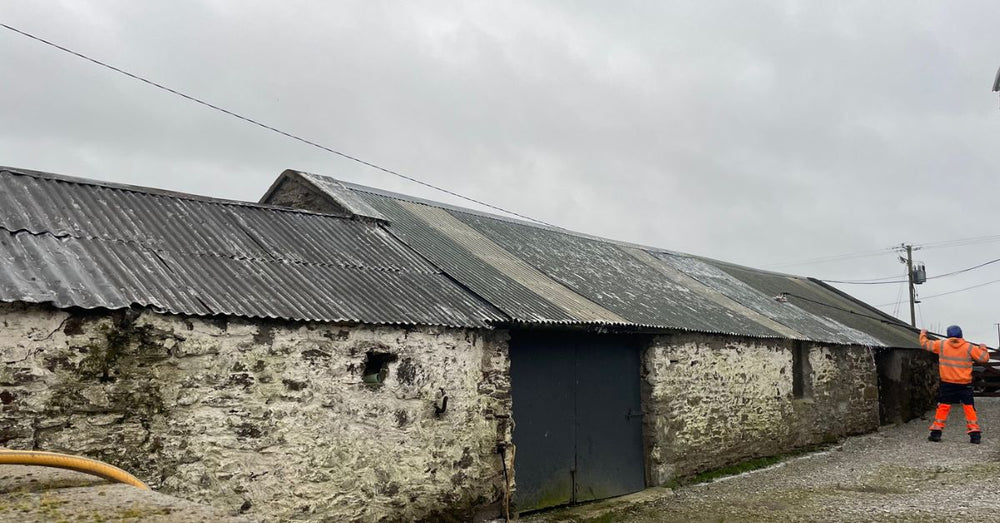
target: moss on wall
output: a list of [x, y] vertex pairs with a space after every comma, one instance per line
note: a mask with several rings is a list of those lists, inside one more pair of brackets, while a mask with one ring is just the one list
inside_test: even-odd
[[[497, 444], [510, 444], [510, 397], [505, 333], [492, 331], [302, 324], [272, 321], [208, 320], [142, 312], [117, 313], [65, 312], [43, 307], [0, 305], [0, 316], [6, 325], [0, 336], [3, 373], [0, 380], [0, 445], [83, 454], [116, 464], [163, 492], [270, 519], [326, 519], [357, 520], [447, 518], [467, 520], [480, 513], [496, 516], [505, 489]], [[378, 386], [364, 382], [365, 360], [373, 353], [386, 354]]]

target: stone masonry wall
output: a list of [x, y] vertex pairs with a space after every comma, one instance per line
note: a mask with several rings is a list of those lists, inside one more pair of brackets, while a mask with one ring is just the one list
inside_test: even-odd
[[936, 354], [920, 349], [880, 349], [876, 355], [880, 394], [880, 420], [883, 424], [904, 422], [923, 415], [927, 410], [934, 407], [939, 379]]
[[[509, 443], [510, 399], [506, 333], [456, 329], [313, 325], [284, 322], [189, 318], [145, 312], [66, 312], [40, 306], [0, 304], [0, 447], [47, 450], [85, 455], [119, 465], [165, 493], [272, 520], [362, 520], [464, 519], [499, 513], [504, 484], [497, 443]], [[387, 362], [381, 384], [362, 383], [366, 360]]]
[[872, 354], [868, 348], [803, 344], [808, 353], [802, 398], [793, 398], [793, 358], [794, 342], [688, 334], [656, 337], [645, 352], [643, 360], [645, 427], [650, 485], [657, 485], [756, 457], [779, 454], [794, 448], [833, 440], [842, 436], [876, 430], [879, 424], [877, 376]]

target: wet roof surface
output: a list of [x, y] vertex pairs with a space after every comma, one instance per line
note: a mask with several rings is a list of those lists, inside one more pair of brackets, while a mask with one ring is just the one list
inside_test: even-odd
[[[359, 219], [91, 181], [0, 167], [0, 301], [48, 302], [57, 306], [116, 309], [142, 305], [171, 313], [319, 321], [484, 327], [505, 323], [588, 325], [690, 331], [873, 346], [915, 347], [915, 336], [902, 323], [816, 280], [752, 269], [688, 255], [608, 240], [388, 193], [319, 176], [287, 171], [281, 176], [297, 176]], [[787, 292], [788, 302], [776, 302], [774, 296]]]
[[69, 306], [116, 309], [143, 305], [169, 312], [196, 315], [224, 315], [336, 322], [485, 326], [506, 317], [471, 294], [378, 225], [325, 215], [68, 178], [46, 173], [0, 168], [0, 301], [19, 301]]
[[[670, 329], [761, 337], [778, 337], [831, 343], [876, 346], [916, 347], [916, 337], [904, 324], [816, 280], [757, 270], [693, 256], [613, 241], [390, 193], [306, 173], [296, 173], [336, 202], [345, 187], [353, 192], [352, 202], [359, 197], [389, 221], [389, 230], [437, 266], [517, 322], [601, 324]], [[787, 303], [774, 300], [780, 293], [789, 293]], [[323, 190], [333, 181], [338, 192]]]

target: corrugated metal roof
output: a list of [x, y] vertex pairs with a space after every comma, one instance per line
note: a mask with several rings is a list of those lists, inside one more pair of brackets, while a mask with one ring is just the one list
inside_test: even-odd
[[[830, 321], [824, 316], [808, 312], [792, 302], [780, 303], [773, 298], [782, 291], [771, 294], [766, 294], [725, 272], [717, 267], [697, 258], [664, 253], [655, 253], [654, 256], [663, 263], [682, 272], [757, 313], [765, 316], [800, 333], [804, 339], [821, 340], [839, 339], [862, 345], [880, 345], [879, 340], [846, 324]], [[791, 286], [795, 278], [778, 276], [780, 284], [787, 288]]]
[[699, 293], [722, 306], [759, 324], [785, 337], [793, 339], [801, 339], [805, 337], [802, 333], [774, 320], [765, 314], [746, 306], [738, 301], [731, 298], [725, 293], [712, 286], [708, 285], [655, 257], [648, 251], [632, 247], [623, 247], [621, 248], [637, 259], [662, 273], [665, 277], [687, 288], [697, 289]]
[[399, 238], [422, 254], [437, 266], [514, 319], [534, 323], [572, 323], [578, 321], [570, 313], [540, 296], [530, 289], [508, 277], [501, 271], [483, 259], [474, 256], [454, 240], [430, 227], [402, 205], [400, 201], [388, 198], [373, 198], [368, 201], [391, 221], [390, 230]]
[[[338, 190], [349, 189], [389, 221], [389, 230], [446, 272], [519, 323], [602, 323], [591, 314], [558, 304], [553, 295], [578, 297], [588, 301], [587, 310], [605, 310], [626, 321], [605, 322], [611, 324], [763, 337], [780, 337], [831, 343], [908, 347], [915, 346], [912, 333], [902, 324], [872, 308], [808, 279], [756, 270], [519, 221], [337, 181]], [[791, 297], [789, 303], [778, 303], [773, 297], [783, 292], [801, 293], [843, 310]], [[328, 178], [309, 174], [302, 179], [316, 182], [316, 189], [336, 202], [339, 194], [328, 190]], [[456, 219], [477, 234], [476, 238], [454, 226]], [[563, 287], [553, 294], [552, 283]], [[418, 212], [423, 205], [435, 211]], [[497, 250], [503, 255], [483, 254]]]
[[761, 337], [775, 337], [777, 333], [708, 299], [694, 289], [675, 283], [633, 257], [614, 244], [540, 228], [478, 216], [453, 213], [458, 218], [556, 280], [591, 300], [627, 319], [634, 324], [732, 334], [737, 333]]
[[409, 202], [399, 203], [429, 226], [433, 228], [459, 245], [471, 254], [499, 271], [510, 280], [543, 296], [549, 302], [563, 309], [578, 321], [619, 324], [629, 323], [629, 321], [587, 299], [551, 278], [534, 267], [451, 215], [446, 210]]
[[354, 215], [377, 220], [387, 220], [384, 216], [371, 206], [362, 198], [355, 195], [353, 191], [338, 181], [332, 178], [293, 171], [285, 171], [291, 174], [297, 174], [303, 177], [307, 181], [313, 184], [345, 208], [346, 211]]
[[879, 311], [824, 284], [812, 279], [752, 269], [714, 260], [704, 260], [766, 295], [773, 296], [783, 293], [788, 293], [788, 302], [817, 317], [825, 318], [853, 328], [876, 338], [886, 346], [918, 348], [916, 333], [896, 319]]
[[57, 306], [118, 309], [137, 305], [190, 315], [227, 315], [314, 321], [479, 326], [506, 319], [498, 310], [472, 295], [378, 225], [319, 214], [69, 178], [51, 174], [0, 168], [0, 301], [50, 302]]

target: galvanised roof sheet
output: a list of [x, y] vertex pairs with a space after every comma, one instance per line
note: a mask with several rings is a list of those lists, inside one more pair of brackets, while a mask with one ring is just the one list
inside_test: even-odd
[[378, 225], [319, 214], [76, 179], [31, 171], [0, 168], [0, 301], [48, 302], [57, 306], [118, 309], [138, 305], [180, 314], [237, 316], [332, 322], [485, 326], [506, 317], [471, 294]]
[[520, 321], [544, 323], [571, 323], [579, 321], [567, 311], [552, 303], [532, 290], [506, 276], [503, 272], [486, 261], [473, 255], [455, 240], [440, 233], [418, 218], [398, 200], [374, 196], [367, 201], [391, 222], [391, 231], [407, 244], [417, 250], [445, 272], [463, 284], [511, 317]]
[[662, 274], [631, 256], [613, 243], [562, 233], [554, 230], [456, 212], [455, 216], [509, 251], [580, 294], [636, 324], [700, 331], [776, 338], [777, 333], [720, 305], [694, 290], [665, 278]]
[[[793, 301], [785, 302], [777, 302], [774, 298], [780, 291], [773, 294], [768, 294], [757, 289], [711, 264], [698, 258], [667, 253], [653, 253], [658, 260], [682, 272], [739, 303], [794, 330], [807, 339], [818, 340], [850, 340], [854, 343], [862, 345], [881, 345], [880, 340], [847, 324], [829, 320], [826, 316], [813, 313], [802, 308]], [[792, 289], [799, 278], [788, 276], [776, 276], [780, 286]]]
[[824, 317], [863, 332], [878, 339], [884, 345], [894, 347], [919, 348], [916, 331], [899, 320], [863, 303], [828, 285], [813, 279], [753, 269], [714, 260], [704, 260], [766, 295], [774, 296], [786, 292], [788, 303], [819, 317]]
[[[897, 320], [818, 282], [787, 275], [776, 274], [552, 228], [337, 181], [336, 187], [350, 189], [390, 222], [389, 230], [439, 267], [519, 323], [598, 323], [763, 337], [777, 337], [829, 343], [905, 347], [915, 347], [910, 331]], [[607, 311], [625, 321], [602, 321], [557, 303], [547, 282], [544, 288], [530, 283], [538, 279], [520, 277], [509, 269], [509, 255], [518, 259], [573, 294], [591, 302], [594, 308]], [[774, 299], [783, 292], [811, 296], [818, 302], [835, 306], [819, 305], [792, 297], [784, 304]], [[459, 220], [479, 236], [475, 237], [448, 222]], [[415, 206], [429, 206], [447, 213], [415, 212]], [[317, 189], [337, 202], [338, 195], [315, 183]], [[317, 175], [305, 175], [305, 181], [324, 178]], [[499, 249], [503, 255], [489, 254]]]

